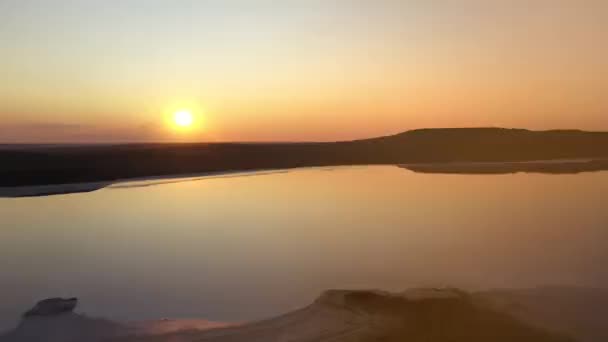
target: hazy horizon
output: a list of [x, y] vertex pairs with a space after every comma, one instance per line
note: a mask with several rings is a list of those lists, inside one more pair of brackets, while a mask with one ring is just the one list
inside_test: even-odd
[[5, 148], [15, 149], [21, 146], [25, 148], [40, 146], [38, 147], [67, 146], [112, 145], [163, 144], [172, 145], [170, 144], [223, 143], [248, 144], [284, 144], [317, 143], [326, 143], [363, 140], [377, 138], [394, 136], [413, 131], [434, 130], [440, 131], [445, 129], [449, 130], [453, 129], [458, 130], [494, 129], [501, 130], [520, 130], [534, 132], [574, 132], [597, 133], [608, 133], [608, 130], [604, 131], [581, 130], [576, 128], [552, 129], [542, 129], [536, 130], [518, 127], [488, 127], [424, 127], [415, 129], [393, 132], [381, 135], [356, 137], [357, 138], [338, 140], [324, 139], [316, 140], [219, 140], [205, 140], [204, 137], [199, 140], [194, 140], [190, 141], [186, 140], [182, 141], [178, 140], [173, 141], [153, 140], [112, 140], [90, 141], [40, 141], [36, 142], [26, 141], [5, 142], [0, 139], [0, 149]]
[[[274, 2], [262, 0], [200, 1], [129, 0], [111, 4], [85, 0], [77, 1], [4, 0], [0, 2], [0, 57], [0, 143], [74, 143], [224, 141], [334, 141], [388, 135], [412, 129], [442, 127], [512, 127], [538, 130], [565, 129], [608, 131], [608, 63], [608, 9], [606, 1], [482, 1], [308, 1]], [[173, 112], [187, 109], [195, 119], [188, 129], [178, 129], [169, 121]]]

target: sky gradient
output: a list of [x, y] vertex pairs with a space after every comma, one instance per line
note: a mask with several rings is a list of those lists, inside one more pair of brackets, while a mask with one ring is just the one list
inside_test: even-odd
[[[67, 1], [0, 0], [0, 142], [257, 141], [327, 141], [384, 135], [421, 127], [499, 126], [538, 129], [571, 128], [608, 131], [608, 2], [600, 0], [506, 1], [306, 0], [298, 1], [228, 0], [207, 1], [181, 0]], [[189, 130], [178, 130], [167, 123], [167, 116], [183, 107], [194, 111], [197, 126]]]

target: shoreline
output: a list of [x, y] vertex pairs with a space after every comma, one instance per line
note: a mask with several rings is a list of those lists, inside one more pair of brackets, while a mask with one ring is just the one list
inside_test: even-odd
[[[220, 177], [238, 177], [289, 172], [294, 170], [336, 168], [364, 166], [396, 166], [416, 173], [488, 175], [497, 174], [532, 173], [553, 174], [576, 174], [586, 172], [608, 171], [608, 159], [587, 159], [558, 159], [527, 161], [481, 162], [457, 162], [423, 163], [385, 164], [318, 166], [269, 169], [241, 170], [232, 170], [209, 172], [176, 174], [142, 177], [126, 178], [109, 181], [103, 181], [23, 186], [7, 187], [0, 187], [0, 198], [24, 198], [85, 193], [92, 192], [106, 188], [124, 189], [128, 188], [158, 185], [169, 183], [201, 180]], [[137, 182], [149, 182], [141, 185], [129, 185]]]
[[[110, 181], [88, 182], [24, 186], [8, 187], [0, 187], [0, 199], [5, 198], [17, 198], [40, 197], [59, 195], [75, 194], [92, 192], [106, 188], [121, 189], [136, 188], [166, 184], [220, 178], [253, 176], [285, 173], [296, 170], [311, 169], [330, 169], [363, 166], [361, 165], [338, 165], [336, 166], [322, 166], [302, 167], [275, 169], [241, 170], [236, 170], [166, 175], [143, 177], [127, 178]], [[144, 184], [130, 184], [140, 182]]]
[[576, 174], [588, 172], [608, 171], [608, 159], [557, 159], [554, 160], [514, 161], [496, 162], [461, 162], [437, 163], [399, 164], [399, 167], [418, 173], [442, 174], [494, 175], [524, 173], [555, 174]]
[[[150, 186], [154, 185], [165, 184], [167, 180], [191, 181], [226, 176], [240, 176], [275, 173], [287, 171], [288, 169], [279, 169], [275, 170], [269, 169], [260, 169], [262, 170], [244, 171], [230, 171], [210, 172], [168, 175], [130, 178], [121, 179], [110, 181], [89, 182], [58, 184], [36, 185], [28, 186], [6, 187], [0, 187], [0, 198], [16, 198], [39, 197], [84, 193], [92, 192], [106, 188], [124, 188]], [[153, 182], [158, 180], [158, 183], [154, 183], [128, 186], [129, 183], [146, 182]]]
[[[58, 184], [104, 182], [153, 176], [186, 175], [200, 173], [289, 169], [305, 167], [327, 167], [343, 165], [393, 165], [430, 163], [479, 162], [505, 162], [550, 160], [595, 159], [608, 158], [608, 132], [590, 132], [569, 130], [535, 131], [520, 129], [488, 128], [440, 128], [411, 130], [394, 135], [347, 141], [307, 143], [195, 143], [173, 144], [129, 144], [85, 146], [67, 146], [38, 149], [0, 149], [0, 187], [13, 187]], [[585, 165], [584, 169], [608, 169], [608, 162], [603, 165]]]

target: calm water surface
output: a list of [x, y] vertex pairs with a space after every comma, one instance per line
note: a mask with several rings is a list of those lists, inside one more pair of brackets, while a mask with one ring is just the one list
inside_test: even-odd
[[0, 199], [0, 331], [14, 323], [17, 316], [38, 299], [53, 296], [76, 296], [81, 298], [80, 312], [117, 319], [133, 319], [202, 317], [214, 320], [249, 320], [277, 314], [309, 303], [325, 288], [377, 288], [399, 290], [414, 286], [456, 286], [470, 289], [551, 285], [576, 285], [608, 287], [608, 172], [567, 175], [516, 174], [512, 175], [444, 175], [418, 174], [396, 167], [373, 167], [295, 170], [290, 172], [210, 178], [199, 180], [122, 184], [91, 193], [20, 199]]

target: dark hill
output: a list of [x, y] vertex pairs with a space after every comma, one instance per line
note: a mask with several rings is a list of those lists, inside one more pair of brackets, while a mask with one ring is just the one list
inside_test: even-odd
[[329, 143], [275, 143], [271, 144], [249, 143], [142, 144], [71, 146], [56, 146], [28, 149], [21, 147], [16, 150], [0, 148], [0, 186], [14, 186], [106, 181], [138, 177], [160, 176], [212, 172], [341, 165], [465, 162], [503, 162], [560, 159], [599, 159], [608, 157], [608, 132], [588, 132], [571, 130], [533, 131], [518, 129], [484, 128], [464, 128], [460, 129], [430, 129], [414, 130], [391, 136], [361, 140]]

